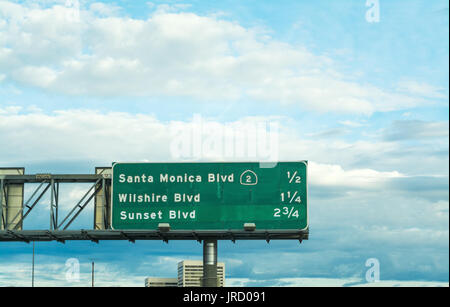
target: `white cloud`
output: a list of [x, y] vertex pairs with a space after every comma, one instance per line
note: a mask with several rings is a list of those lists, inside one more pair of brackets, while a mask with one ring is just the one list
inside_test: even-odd
[[447, 98], [447, 95], [443, 93], [446, 89], [436, 87], [426, 83], [421, 83], [414, 81], [403, 81], [398, 83], [398, 90], [403, 92], [407, 92], [414, 95], [417, 95], [425, 97], [434, 98]]
[[365, 125], [366, 124], [358, 122], [347, 120], [343, 120], [345, 121], [339, 121], [340, 124], [350, 127], [355, 128], [361, 127]]
[[387, 281], [383, 281], [372, 283], [362, 283], [354, 286], [357, 287], [449, 287], [449, 283], [447, 282], [443, 282], [435, 281], [437, 282], [429, 281], [403, 281], [389, 280], [385, 280]]
[[450, 285], [446, 282], [420, 281], [389, 280], [381, 280], [378, 282], [372, 282], [370, 283], [357, 278], [344, 278], [340, 279], [334, 278], [284, 278], [265, 280], [254, 280], [246, 278], [231, 278], [227, 280], [227, 286], [232, 287], [244, 287], [249, 284], [262, 284], [266, 286], [281, 287], [279, 286], [290, 287], [346, 287], [344, 286], [353, 287], [447, 287]]
[[[49, 257], [55, 262], [49, 263], [48, 259], [41, 261], [38, 258], [35, 268], [35, 286], [40, 287], [91, 287], [91, 279], [90, 262], [84, 262], [80, 261], [79, 281], [71, 280], [66, 278], [66, 274], [70, 268], [65, 266], [68, 258], [60, 257]], [[95, 263], [95, 286], [100, 287], [143, 287], [146, 275], [131, 274], [121, 266], [110, 263]], [[7, 287], [13, 286], [22, 287], [31, 286], [31, 262], [26, 262], [8, 261], [7, 265], [2, 264], [0, 270], [0, 286]], [[123, 274], [127, 274], [126, 278]]]
[[[201, 146], [205, 147], [212, 134], [216, 135], [214, 131], [240, 131], [218, 145], [224, 150], [215, 151], [213, 156], [194, 156], [194, 149], [189, 147], [182, 158], [187, 160], [212, 159], [225, 161], [254, 160], [267, 161], [267, 150], [260, 150], [250, 153], [248, 146], [251, 142], [258, 144], [263, 139], [268, 143], [270, 135], [256, 136], [247, 128], [250, 122], [263, 123], [279, 122], [279, 130], [274, 132], [276, 143], [273, 147], [279, 160], [297, 160], [305, 159], [310, 161], [310, 183], [330, 187], [344, 186], [358, 188], [379, 187], [392, 179], [415, 176], [434, 175], [448, 176], [446, 170], [441, 167], [446, 160], [430, 155], [419, 165], [415, 165], [418, 158], [423, 155], [423, 149], [420, 145], [406, 157], [401, 156], [405, 146], [392, 142], [378, 142], [360, 141], [352, 142], [303, 138], [299, 134], [294, 121], [288, 118], [268, 117], [249, 117], [230, 122], [206, 120], [203, 127], [199, 127], [195, 119], [184, 121], [162, 121], [152, 115], [117, 112], [103, 113], [91, 110], [69, 110], [46, 113], [39, 109], [24, 110], [16, 105], [0, 109], [0, 143], [7, 144], [6, 149], [0, 152], [0, 160], [20, 164], [56, 160], [87, 160], [96, 161], [100, 164], [108, 164], [114, 161], [168, 161], [181, 159], [173, 153], [173, 142], [176, 136], [175, 131], [189, 131], [193, 133], [200, 129]], [[229, 140], [233, 141], [234, 150], [229, 153]], [[354, 166], [361, 164], [365, 167]]]
[[449, 122], [430, 122], [418, 120], [397, 120], [388, 128], [383, 130], [383, 136], [385, 140], [392, 141], [406, 140], [429, 139], [434, 139], [436, 138], [447, 139], [449, 134]]
[[365, 187], [370, 187], [370, 186], [379, 188], [379, 184], [384, 183], [389, 179], [394, 178], [400, 178], [405, 176], [396, 171], [386, 172], [382, 172], [371, 169], [363, 169], [345, 170], [339, 165], [320, 164], [313, 162], [309, 162], [309, 179], [312, 184], [327, 186], [342, 186]]
[[444, 200], [440, 200], [432, 205], [432, 209], [437, 217], [442, 218], [447, 218], [448, 220], [449, 212], [449, 201]]
[[19, 113], [22, 108], [23, 107], [17, 106], [8, 106], [1, 109], [0, 110], [0, 115], [11, 115]]
[[121, 8], [115, 5], [111, 4], [107, 4], [100, 2], [96, 2], [89, 5], [89, 10], [95, 14], [97, 14], [101, 16], [112, 16], [116, 15], [120, 12]]
[[47, 67], [26, 66], [17, 70], [12, 73], [13, 76], [16, 80], [40, 87], [46, 87], [56, 80], [58, 74], [53, 70]]
[[[198, 100], [243, 100], [266, 101], [284, 104], [294, 104], [307, 109], [329, 112], [368, 114], [378, 111], [388, 111], [411, 107], [424, 103], [423, 99], [400, 93], [390, 93], [370, 85], [361, 84], [344, 76], [336, 69], [332, 59], [321, 55], [316, 55], [301, 47], [279, 42], [259, 30], [245, 28], [237, 23], [223, 20], [216, 15], [202, 16], [182, 11], [185, 7], [160, 7], [145, 20], [117, 16], [118, 7], [97, 3], [91, 4], [89, 8], [81, 7], [79, 12], [74, 12], [75, 8], [58, 5], [44, 7], [0, 1], [0, 12], [6, 22], [0, 26], [0, 66], [7, 80], [56, 92], [75, 95], [170, 96], [192, 97]], [[80, 19], [71, 18], [77, 13]]]

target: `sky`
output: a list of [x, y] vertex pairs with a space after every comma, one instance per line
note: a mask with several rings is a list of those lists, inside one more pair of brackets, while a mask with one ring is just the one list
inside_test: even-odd
[[[360, 286], [385, 285], [448, 286], [449, 282], [449, 32], [448, 1], [393, 0], [305, 1], [288, 0], [158, 1], [104, 1], [70, 0], [0, 1], [0, 167], [25, 167], [27, 173], [93, 173], [96, 166], [110, 166], [113, 161], [286, 161], [309, 160], [308, 177], [310, 239], [300, 244], [296, 241], [219, 241], [219, 260], [226, 263], [227, 285], [246, 286]], [[64, 243], [36, 242], [36, 286], [90, 286], [90, 261], [96, 262], [96, 284], [106, 286], [143, 286], [146, 276], [175, 277], [177, 261], [202, 258], [202, 247], [198, 242], [119, 241], [98, 243], [74, 241]], [[2, 242], [0, 246], [0, 286], [31, 286], [31, 262], [32, 244]], [[49, 199], [44, 197], [24, 223], [24, 229], [46, 229], [49, 224]], [[81, 184], [62, 187], [61, 212], [67, 212], [89, 187]], [[75, 229], [92, 229], [92, 207], [92, 203], [70, 228]], [[177, 142], [197, 133], [202, 141], [199, 152], [189, 137], [181, 148]], [[379, 283], [372, 283], [368, 275], [374, 264], [379, 268]], [[74, 262], [79, 264], [79, 279], [67, 278]], [[34, 185], [26, 185], [25, 200], [33, 191]], [[259, 144], [257, 150], [250, 150], [249, 143]]]

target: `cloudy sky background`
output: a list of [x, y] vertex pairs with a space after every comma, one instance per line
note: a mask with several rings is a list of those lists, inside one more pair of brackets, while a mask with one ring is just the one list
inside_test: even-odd
[[[366, 285], [366, 259], [377, 258], [380, 264], [381, 281], [388, 285], [448, 285], [449, 267], [449, 227], [448, 28], [448, 3], [444, 1], [379, 1], [379, 22], [368, 22], [366, 15], [370, 9], [365, 0], [300, 2], [296, 1], [163, 1], [0, 1], [0, 167], [25, 166], [27, 173], [93, 173], [95, 166], [108, 166], [113, 161], [222, 161], [268, 159], [267, 152], [227, 154], [223, 149], [205, 153], [200, 157], [186, 151], [179, 157], [172, 150], [177, 131], [199, 131], [207, 139], [227, 129], [238, 132], [245, 146], [252, 136], [245, 137], [250, 123], [276, 124], [276, 155], [281, 160], [309, 160], [310, 240], [303, 242], [219, 242], [219, 260], [225, 262], [229, 285], [249, 286], [290, 285]], [[95, 259], [98, 285], [144, 285], [144, 278], [150, 276], [176, 276], [176, 263], [184, 259], [201, 259], [202, 246], [196, 242], [100, 242], [36, 243], [36, 285], [90, 286], [90, 259]], [[0, 286], [31, 285], [31, 243], [0, 243]], [[25, 223], [26, 229], [46, 229], [49, 223], [48, 200], [44, 198]], [[89, 186], [63, 187], [62, 212], [67, 212]], [[66, 281], [68, 258], [79, 259], [81, 272], [80, 282]], [[86, 210], [72, 228], [92, 228], [92, 210]], [[25, 198], [32, 193], [33, 185], [25, 190]]]

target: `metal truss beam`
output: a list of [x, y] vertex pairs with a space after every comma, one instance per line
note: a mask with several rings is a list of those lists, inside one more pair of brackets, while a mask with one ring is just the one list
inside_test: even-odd
[[[70, 216], [71, 218], [64, 227], [65, 231], [70, 225], [89, 203], [95, 195], [100, 189], [101, 187], [98, 186], [97, 185], [101, 179], [98, 179], [83, 196], [77, 204], [73, 208], [63, 220], [63, 221], [55, 228], [60, 229]], [[97, 187], [87, 200], [83, 203], [84, 200], [89, 194], [96, 186], [97, 186]]]
[[9, 182], [14, 184], [21, 183], [39, 183], [45, 180], [49, 181], [53, 179], [55, 182], [64, 183], [86, 183], [95, 182], [99, 179], [103, 179], [103, 176], [98, 174], [30, 174], [28, 175], [0, 175], [0, 180], [2, 179]]
[[[19, 241], [24, 241], [18, 231], [24, 221], [33, 209], [37, 206], [44, 195], [50, 190], [50, 197], [49, 228], [45, 230], [49, 237], [55, 240], [60, 238], [53, 236], [53, 231], [63, 228], [65, 231], [70, 226], [91, 201], [97, 192], [106, 187], [106, 181], [111, 180], [100, 174], [40, 174], [30, 175], [16, 174], [12, 175], [8, 174], [0, 174], [0, 225], [6, 225], [6, 220], [4, 212], [8, 204], [4, 202], [7, 201], [6, 188], [10, 185], [39, 183], [38, 187], [35, 189], [27, 201], [23, 204], [22, 209], [14, 216], [13, 222], [19, 220], [9, 234], [11, 236], [15, 238]], [[60, 183], [92, 183], [91, 188], [86, 192], [82, 198], [62, 221], [59, 223], [59, 209], [60, 187]]]
[[303, 240], [308, 239], [308, 231], [289, 232], [285, 231], [269, 231], [265, 230], [248, 232], [249, 231], [200, 231], [190, 232], [173, 230], [162, 233], [157, 230], [55, 230], [51, 231], [47, 230], [28, 230], [14, 231], [8, 230], [6, 231], [0, 231], [0, 241], [22, 241], [26, 242], [35, 241], [58, 241], [63, 243], [68, 240], [89, 240], [97, 243], [101, 240], [127, 240], [132, 242], [138, 240], [162, 240], [166, 242], [173, 240], [196, 240], [200, 242], [204, 240], [212, 239], [219, 240], [268, 240], [293, 240]]
[[[33, 193], [31, 197], [29, 199], [25, 204], [24, 207], [28, 208], [28, 210], [24, 213], [22, 217], [15, 227], [14, 231], [15, 230], [21, 225], [22, 225], [23, 221], [28, 215], [40, 200], [50, 187], [51, 184], [49, 183], [40, 194], [36, 199], [31, 206], [28, 206], [28, 204], [35, 195], [46, 181], [43, 181]], [[20, 214], [20, 212], [19, 212], [14, 219], [15, 220]]]

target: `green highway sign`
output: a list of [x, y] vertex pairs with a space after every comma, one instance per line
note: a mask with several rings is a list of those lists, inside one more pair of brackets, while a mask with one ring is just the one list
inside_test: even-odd
[[259, 230], [308, 230], [307, 183], [307, 161], [296, 162], [260, 163], [255, 162], [241, 163], [114, 163], [112, 170], [112, 205], [111, 224], [113, 229], [130, 230], [157, 230], [160, 223], [168, 223], [171, 230], [244, 230], [244, 224], [252, 223]]

